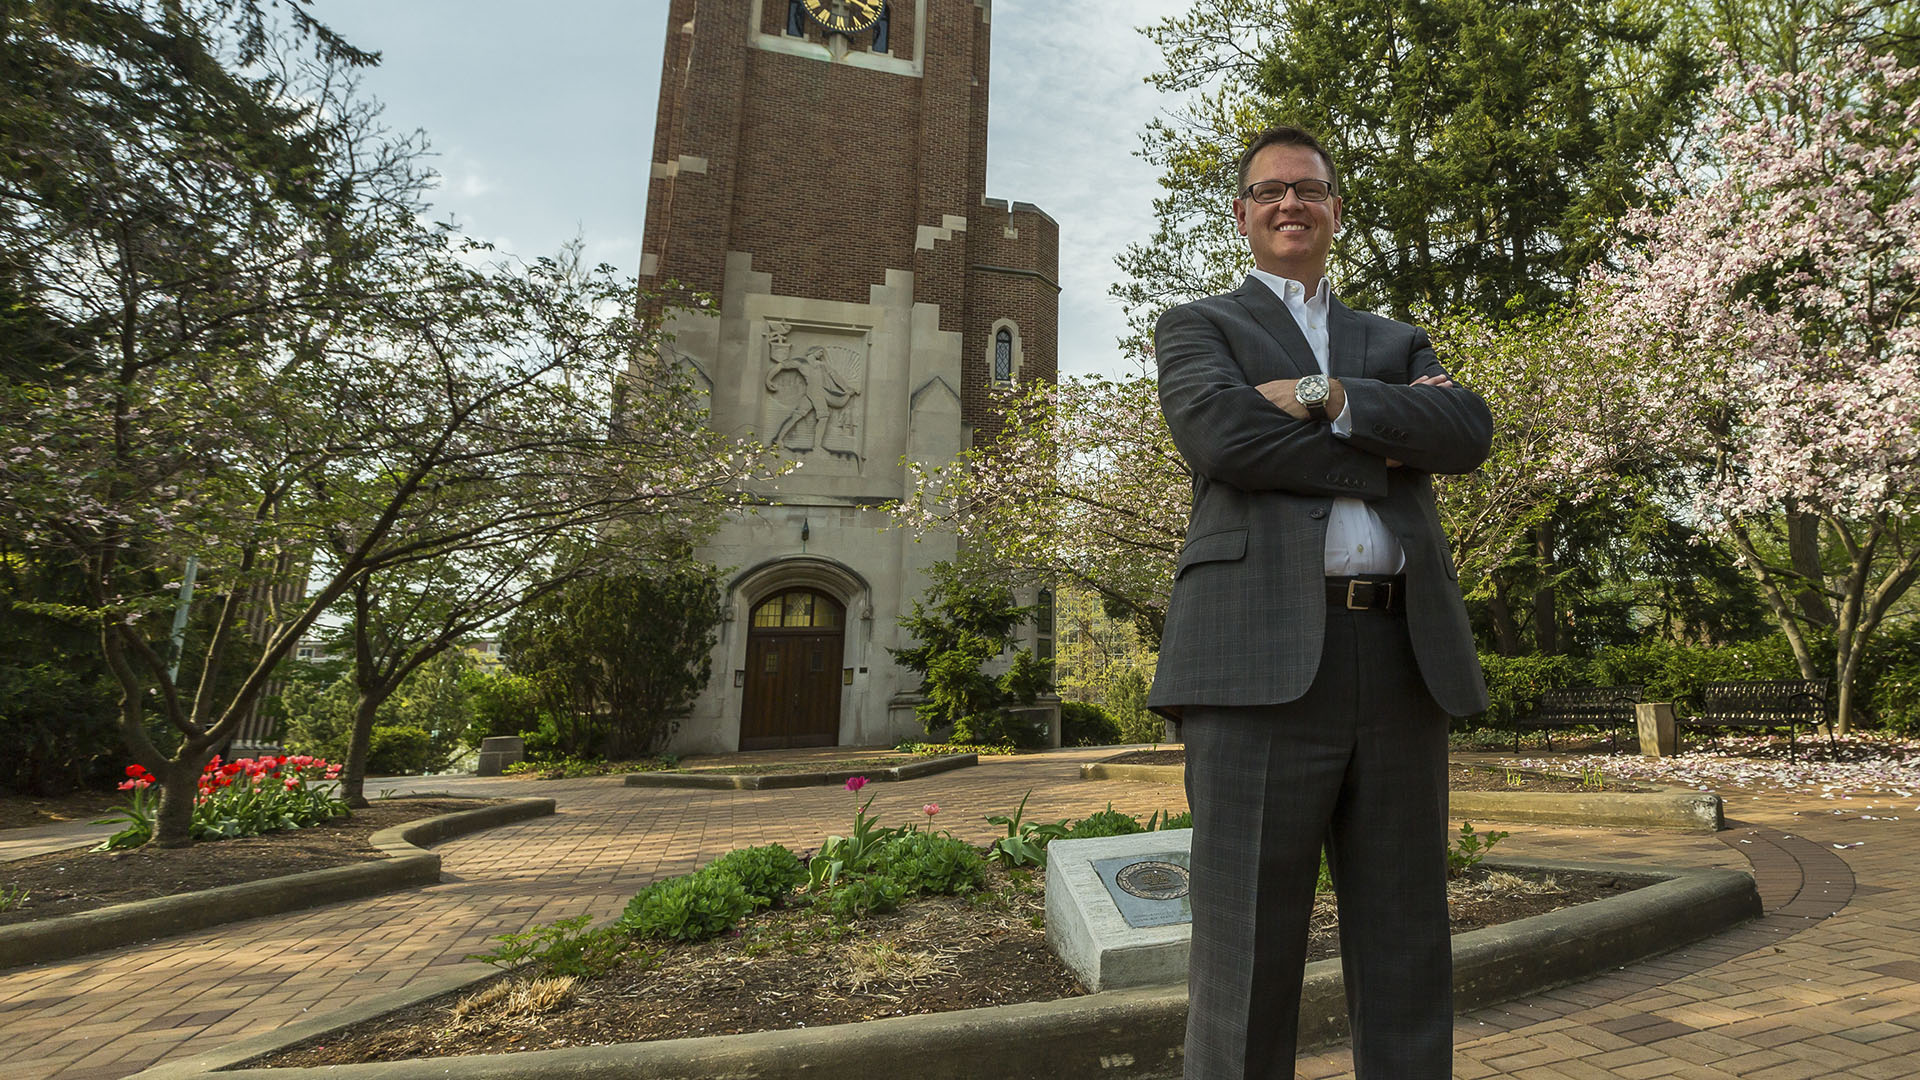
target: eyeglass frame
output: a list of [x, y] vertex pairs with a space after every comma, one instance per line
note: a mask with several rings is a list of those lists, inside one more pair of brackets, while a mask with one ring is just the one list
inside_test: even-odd
[[[1251, 201], [1260, 205], [1267, 205], [1284, 201], [1290, 191], [1302, 203], [1323, 203], [1336, 196], [1335, 186], [1333, 182], [1320, 178], [1304, 178], [1296, 181], [1264, 180], [1254, 182], [1241, 191], [1237, 198]], [[1257, 186], [1280, 184], [1280, 195], [1270, 200], [1263, 200], [1253, 197], [1253, 191]], [[1309, 199], [1299, 190], [1299, 185], [1305, 183], [1314, 183], [1326, 185], [1326, 194], [1318, 199]]]

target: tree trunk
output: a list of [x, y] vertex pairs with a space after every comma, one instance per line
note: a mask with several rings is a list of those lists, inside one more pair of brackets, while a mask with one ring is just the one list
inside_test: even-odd
[[1518, 629], [1506, 596], [1504, 585], [1496, 575], [1493, 582], [1493, 589], [1488, 601], [1488, 612], [1494, 628], [1496, 651], [1503, 657], [1517, 656], [1520, 651]]
[[1830, 626], [1834, 624], [1834, 614], [1822, 587], [1825, 581], [1821, 557], [1820, 540], [1821, 522], [1815, 515], [1789, 508], [1786, 514], [1788, 544], [1792, 569], [1806, 584], [1795, 592], [1795, 600], [1806, 619], [1813, 625]]
[[363, 688], [357, 701], [353, 726], [350, 738], [347, 763], [342, 771], [340, 797], [352, 808], [364, 808], [370, 805], [364, 794], [364, 783], [370, 750], [371, 734], [380, 699]]
[[166, 761], [159, 773], [162, 789], [154, 826], [153, 844], [161, 848], [179, 848], [193, 844], [191, 828], [194, 809], [198, 793], [198, 782], [206, 758], [173, 759]]
[[[1543, 655], [1556, 655], [1561, 651], [1557, 630], [1557, 597], [1551, 583], [1536, 589], [1532, 599], [1532, 613], [1537, 651]], [[1554, 524], [1550, 519], [1540, 523], [1535, 530], [1535, 553], [1540, 573], [1549, 583], [1554, 576], [1553, 550], [1554, 546]]]
[[1852, 668], [1856, 665], [1850, 662], [1843, 665], [1837, 664], [1841, 672], [1836, 680], [1838, 687], [1836, 707], [1832, 723], [1834, 734], [1843, 735], [1850, 733], [1855, 705], [1856, 690]]

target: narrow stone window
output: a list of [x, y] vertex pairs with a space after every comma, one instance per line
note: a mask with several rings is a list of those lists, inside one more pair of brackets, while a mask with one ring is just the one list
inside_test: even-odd
[[800, 37], [805, 37], [805, 15], [801, 0], [789, 0], [786, 29], [786, 35]]
[[1048, 589], [1040, 589], [1037, 596], [1036, 628], [1038, 635], [1053, 636], [1055, 623], [1054, 594]]
[[878, 53], [885, 53], [889, 51], [890, 3], [882, 2], [880, 14], [873, 30], [871, 51]]
[[1011, 383], [1013, 378], [1014, 356], [1013, 336], [1009, 328], [1001, 327], [996, 334], [993, 367], [993, 379], [995, 383]]

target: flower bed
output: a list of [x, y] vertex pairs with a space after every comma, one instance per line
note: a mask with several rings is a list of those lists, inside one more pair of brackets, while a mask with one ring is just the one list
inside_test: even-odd
[[[346, 803], [336, 797], [340, 766], [309, 755], [246, 757], [226, 763], [216, 754], [205, 766], [199, 779], [191, 827], [194, 841], [251, 836], [321, 823], [349, 812]], [[119, 813], [99, 823], [124, 823], [124, 827], [100, 844], [97, 850], [118, 850], [140, 846], [152, 839], [158, 807], [157, 778], [138, 763], [128, 766], [119, 790], [131, 792], [129, 802]]]

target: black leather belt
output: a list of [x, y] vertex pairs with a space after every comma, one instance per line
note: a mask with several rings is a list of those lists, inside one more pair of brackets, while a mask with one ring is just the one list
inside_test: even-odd
[[1405, 582], [1404, 574], [1379, 577], [1327, 577], [1327, 596], [1330, 607], [1358, 610], [1374, 610], [1390, 612], [1404, 610]]

